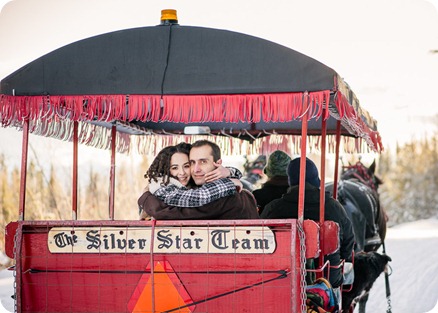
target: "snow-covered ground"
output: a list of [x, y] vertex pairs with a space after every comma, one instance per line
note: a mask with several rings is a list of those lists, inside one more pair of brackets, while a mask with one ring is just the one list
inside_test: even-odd
[[3, 270], [1, 271], [0, 272], [0, 313], [9, 312], [13, 312], [14, 310], [14, 302], [11, 296], [13, 293], [13, 287], [14, 279], [13, 275], [11, 271]]
[[[414, 313], [438, 313], [438, 219], [429, 219], [410, 223], [398, 225], [389, 229], [386, 242], [386, 253], [393, 259], [390, 263], [392, 270], [392, 274], [389, 278], [391, 294], [391, 300], [392, 312], [397, 313], [407, 312]], [[386, 312], [387, 306], [384, 275], [382, 274], [378, 279], [372, 288], [367, 306], [367, 312]]]
[[[399, 225], [389, 229], [386, 242], [386, 252], [392, 259], [391, 265], [392, 273], [389, 279], [390, 283], [392, 312], [397, 313], [438, 313], [438, 219], [430, 219]], [[13, 293], [13, 279], [12, 272], [4, 270], [0, 272], [0, 313], [13, 311], [14, 303], [11, 297]], [[367, 305], [367, 312], [380, 313], [386, 312], [387, 306], [384, 275], [382, 274], [375, 283], [370, 295], [370, 299]]]

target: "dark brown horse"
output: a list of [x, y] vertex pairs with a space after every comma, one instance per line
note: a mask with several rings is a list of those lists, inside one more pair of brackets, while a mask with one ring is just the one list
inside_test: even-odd
[[345, 166], [339, 184], [338, 199], [344, 206], [352, 221], [356, 239], [356, 252], [361, 251], [376, 251], [384, 240], [386, 236], [387, 220], [387, 216], [380, 203], [378, 191], [378, 187], [384, 182], [374, 174], [376, 165], [374, 161], [369, 168], [359, 161], [355, 165]]
[[[387, 216], [380, 204], [378, 190], [379, 185], [383, 182], [375, 174], [375, 162], [368, 168], [360, 162], [355, 164], [345, 167], [338, 185], [338, 199], [344, 207], [352, 223], [356, 241], [355, 250], [356, 254], [364, 252], [375, 252], [382, 244], [386, 236], [387, 220]], [[368, 281], [366, 286], [357, 286], [362, 279], [355, 280], [355, 284], [352, 289], [348, 292], [343, 293], [343, 301], [342, 306], [344, 312], [348, 312], [352, 303], [359, 302], [359, 313], [365, 312], [366, 301], [368, 300], [368, 292], [375, 280], [379, 275], [374, 275], [372, 282]], [[351, 294], [358, 290], [366, 291], [359, 298], [355, 299], [357, 295]], [[360, 269], [356, 268], [355, 271], [361, 270], [367, 273], [370, 268], [364, 268]], [[328, 183], [327, 189], [332, 191], [333, 185]], [[359, 262], [361, 267], [364, 262]]]

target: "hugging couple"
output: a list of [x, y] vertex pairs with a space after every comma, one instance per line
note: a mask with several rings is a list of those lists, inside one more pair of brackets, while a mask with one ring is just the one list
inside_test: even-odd
[[232, 168], [226, 168], [222, 166], [221, 151], [217, 144], [207, 140], [199, 140], [192, 144], [182, 143], [162, 149], [155, 158], [145, 175], [149, 183], [147, 189], [138, 200], [141, 219], [148, 219], [152, 217], [158, 220], [176, 220], [183, 219], [187, 220], [202, 219], [259, 219], [256, 202], [252, 194], [243, 188], [240, 179], [242, 175], [238, 169]]

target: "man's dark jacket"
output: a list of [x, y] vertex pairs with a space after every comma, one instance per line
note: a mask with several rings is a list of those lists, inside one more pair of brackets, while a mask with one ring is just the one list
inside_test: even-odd
[[209, 219], [259, 219], [255, 200], [252, 194], [245, 190], [243, 190], [234, 195], [221, 198], [217, 200], [200, 207], [183, 207], [169, 206], [149, 192], [145, 192], [138, 200], [139, 207], [151, 216], [158, 220], [186, 220]]
[[267, 204], [276, 199], [280, 199], [282, 195], [286, 193], [289, 186], [288, 183], [288, 176], [275, 176], [266, 181], [265, 183], [261, 188], [253, 191], [253, 194], [257, 202], [257, 206], [259, 207], [259, 214], [261, 214]]
[[[325, 197], [325, 220], [330, 220], [338, 223], [340, 230], [340, 249], [335, 253], [326, 257], [332, 266], [340, 264], [340, 259], [345, 259], [350, 260], [351, 258], [355, 239], [351, 223], [345, 210], [339, 202], [331, 197], [327, 191]], [[282, 196], [282, 198], [273, 201], [267, 205], [260, 218], [278, 219], [285, 218], [292, 218], [296, 219], [298, 216], [298, 196], [299, 186], [297, 185], [289, 188], [287, 193]], [[305, 190], [304, 207], [304, 219], [310, 219], [319, 222], [320, 189], [306, 182]], [[341, 269], [331, 269], [330, 274], [330, 282], [334, 288], [340, 286], [343, 280]]]

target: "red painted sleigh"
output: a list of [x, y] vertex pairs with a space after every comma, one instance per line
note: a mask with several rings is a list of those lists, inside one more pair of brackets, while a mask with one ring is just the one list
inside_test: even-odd
[[[326, 152], [335, 153], [338, 161], [340, 151], [380, 151], [382, 147], [376, 123], [360, 105], [355, 95], [334, 70], [305, 55], [269, 41], [230, 31], [178, 25], [175, 17], [164, 16], [161, 25], [119, 31], [81, 40], [54, 51], [28, 64], [0, 82], [0, 125], [22, 128], [23, 139], [19, 219], [6, 227], [6, 252], [15, 262], [16, 312], [305, 312], [305, 259], [319, 257], [338, 249], [337, 225], [323, 220], [325, 209], [321, 207], [321, 223], [303, 220], [303, 198], [297, 219], [278, 220], [120, 221], [114, 219], [114, 168], [116, 151], [158, 151], [166, 145], [208, 137], [230, 154], [265, 154], [278, 149], [305, 156], [310, 151], [318, 150], [321, 155], [321, 191], [323, 195]], [[26, 220], [25, 200], [28, 139], [29, 133], [73, 141], [72, 220], [34, 221]], [[109, 206], [109, 220], [77, 221], [78, 143], [109, 149], [112, 153]], [[301, 179], [306, 174], [302, 166]]]

